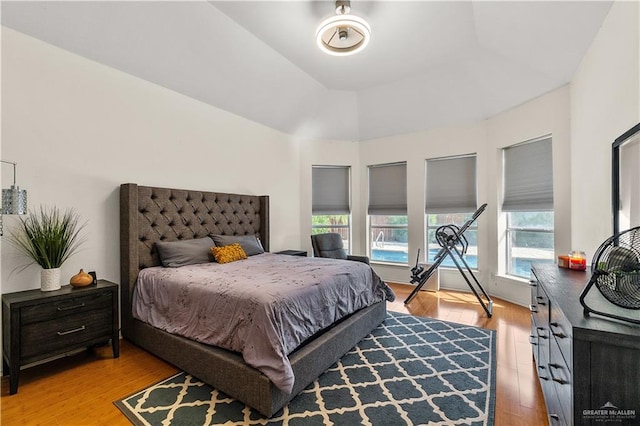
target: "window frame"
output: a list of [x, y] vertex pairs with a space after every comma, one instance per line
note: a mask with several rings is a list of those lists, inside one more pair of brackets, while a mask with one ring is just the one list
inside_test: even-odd
[[[372, 263], [382, 263], [396, 265], [408, 265], [408, 258], [409, 234], [407, 200], [408, 196], [407, 185], [407, 161], [380, 164], [367, 165], [368, 204], [367, 209], [367, 232], [368, 236], [367, 247], [367, 253]], [[385, 230], [404, 230], [407, 237], [406, 247], [407, 261], [398, 261], [377, 259], [374, 255], [374, 246], [378, 236]], [[376, 225], [373, 217], [404, 217], [404, 223], [400, 225], [386, 223], [382, 225]]]
[[[433, 259], [430, 258], [430, 247], [429, 230], [435, 231], [439, 226], [454, 225], [461, 228], [473, 215], [477, 208], [477, 152], [441, 157], [425, 159], [425, 207], [424, 246], [425, 252], [424, 261], [429, 264], [433, 264]], [[462, 215], [466, 216], [465, 220], [461, 223], [448, 222], [430, 226], [430, 216], [436, 215]], [[443, 262], [442, 268], [456, 268], [455, 263], [447, 257]], [[468, 229], [474, 231], [477, 239], [477, 223], [475, 220]], [[476, 246], [476, 260], [473, 268], [477, 269], [477, 243]], [[436, 240], [432, 242], [441, 250]], [[464, 260], [469, 263], [465, 253]]]
[[[531, 274], [521, 275], [516, 274], [513, 270], [513, 259], [512, 252], [513, 246], [512, 242], [513, 240], [512, 236], [514, 232], [524, 232], [533, 233], [550, 234], [554, 243], [555, 241], [555, 212], [549, 211], [554, 215], [554, 222], [552, 227], [543, 229], [538, 227], [511, 226], [511, 213], [541, 213], [546, 211], [518, 211], [516, 212], [504, 212], [506, 229], [505, 230], [505, 252], [506, 266], [505, 271], [506, 275], [514, 277], [528, 279]], [[551, 258], [547, 261], [542, 259], [538, 262], [543, 263], [553, 262], [555, 255], [555, 249], [552, 248]]]
[[[502, 194], [501, 211], [504, 216], [504, 237], [504, 260], [506, 264], [500, 268], [507, 276], [523, 279], [529, 279], [530, 273], [519, 275], [514, 270], [514, 264], [517, 257], [513, 256], [514, 247], [513, 242], [517, 232], [539, 233], [550, 234], [552, 243], [551, 262], [555, 257], [555, 221], [553, 175], [553, 137], [550, 133], [530, 140], [508, 146], [502, 147]], [[552, 223], [551, 228], [540, 229], [540, 227], [512, 226], [511, 213], [542, 213], [547, 212], [552, 213]], [[547, 262], [543, 258], [539, 262]]]
[[[368, 215], [368, 224], [370, 239], [368, 246], [368, 255], [372, 263], [390, 264], [397, 265], [409, 265], [408, 240], [408, 215]], [[407, 261], [398, 261], [375, 258], [373, 250], [380, 249], [375, 247], [377, 239], [377, 236], [384, 232], [384, 230], [404, 230], [407, 235], [406, 251]], [[405, 224], [396, 224], [374, 225], [372, 219], [373, 216], [400, 217], [405, 217]], [[381, 230], [378, 232], [374, 232], [374, 229]]]
[[[315, 234], [314, 230], [321, 229], [326, 229], [326, 232], [338, 232], [344, 238], [345, 234], [339, 230], [346, 229], [346, 239], [344, 245], [345, 251], [350, 252], [352, 244], [352, 238], [351, 225], [352, 221], [351, 212], [351, 198], [352, 194], [351, 187], [352, 182], [351, 177], [351, 165], [312, 165], [312, 203], [311, 226], [311, 233]], [[341, 224], [315, 225], [315, 217], [331, 217], [333, 216], [342, 216], [346, 217], [346, 224]], [[345, 193], [340, 195], [334, 193], [336, 188], [344, 189]], [[316, 199], [316, 190], [318, 193], [319, 199]], [[321, 179], [316, 182], [316, 175]], [[319, 213], [316, 209], [320, 209]]]
[[[315, 234], [314, 230], [321, 229], [327, 229], [326, 233], [327, 232], [336, 232], [336, 230], [346, 229], [346, 237], [347, 235], [346, 243], [344, 243], [344, 248], [348, 255], [351, 251], [351, 244], [352, 240], [351, 225], [351, 214], [333, 215], [312, 215], [312, 222], [311, 224], [312, 234]], [[330, 225], [314, 225], [314, 218], [318, 216], [345, 216], [348, 222], [344, 225], [342, 224]], [[337, 233], [343, 234], [338, 231]]]
[[[429, 230], [433, 229], [434, 232], [440, 226], [452, 224], [458, 227], [460, 227], [469, 220], [470, 220], [474, 212], [452, 212], [448, 213], [425, 213], [425, 250], [424, 263], [431, 264], [435, 263], [430, 259], [429, 242]], [[450, 223], [437, 224], [434, 228], [429, 225], [429, 215], [448, 215], [450, 214], [463, 214], [469, 216], [463, 223], [459, 224], [448, 222]], [[476, 251], [475, 255], [476, 257], [475, 265], [472, 265], [466, 255], [474, 255], [467, 252], [463, 257], [465, 261], [474, 271], [478, 269], [478, 245], [476, 241], [476, 245], [470, 247], [475, 247]], [[474, 221], [465, 232], [465, 234], [470, 231], [476, 232], [476, 240], [478, 231], [477, 221]], [[448, 256], [439, 267], [446, 268], [455, 269], [456, 267], [452, 260], [449, 264], [445, 264], [449, 258]], [[438, 244], [438, 250], [442, 249]], [[437, 241], [433, 243], [437, 245]]]

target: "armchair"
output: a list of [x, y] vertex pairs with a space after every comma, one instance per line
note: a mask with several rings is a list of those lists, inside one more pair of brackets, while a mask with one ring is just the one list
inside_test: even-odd
[[319, 234], [311, 235], [312, 246], [314, 255], [315, 257], [319, 257], [341, 259], [358, 261], [369, 264], [369, 258], [366, 256], [348, 255], [344, 249], [341, 235], [337, 233], [327, 233], [323, 234]]

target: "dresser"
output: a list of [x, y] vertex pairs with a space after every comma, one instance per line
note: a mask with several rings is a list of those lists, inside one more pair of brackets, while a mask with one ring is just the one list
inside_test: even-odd
[[[640, 425], [640, 326], [594, 315], [585, 316], [578, 298], [591, 276], [589, 271], [576, 271], [560, 268], [555, 265], [534, 264], [532, 268], [531, 291], [531, 345], [551, 425]], [[625, 310], [607, 302], [595, 288], [589, 293], [596, 293], [594, 302], [604, 310], [620, 313]]]
[[46, 292], [32, 290], [3, 294], [2, 299], [3, 363], [3, 373], [9, 372], [10, 384], [10, 394], [16, 394], [18, 387], [19, 374], [21, 367], [78, 349], [106, 343], [111, 340], [114, 359], [119, 356], [119, 342], [118, 285], [104, 280], [99, 280], [97, 284], [78, 288], [67, 285], [58, 290]]

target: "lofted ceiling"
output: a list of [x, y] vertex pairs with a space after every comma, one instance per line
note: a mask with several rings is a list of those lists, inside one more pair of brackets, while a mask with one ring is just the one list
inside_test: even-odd
[[132, 1], [1, 2], [2, 25], [69, 51], [284, 132], [306, 138], [350, 140], [364, 140], [485, 119], [570, 82], [610, 8], [612, 1], [472, 1], [351, 1], [352, 13], [367, 19], [372, 29], [372, 41], [364, 51], [354, 56], [336, 57], [323, 54], [315, 45], [315, 29], [322, 20], [334, 14], [334, 1]]

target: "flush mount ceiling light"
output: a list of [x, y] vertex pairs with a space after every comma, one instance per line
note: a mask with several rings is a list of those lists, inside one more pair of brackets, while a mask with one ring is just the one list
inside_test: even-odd
[[316, 39], [318, 47], [323, 51], [329, 54], [337, 56], [344, 56], [354, 54], [364, 49], [370, 41], [371, 31], [369, 24], [362, 18], [349, 14], [350, 10], [350, 0], [338, 0], [336, 3], [336, 16], [327, 19], [321, 23], [316, 32]]

